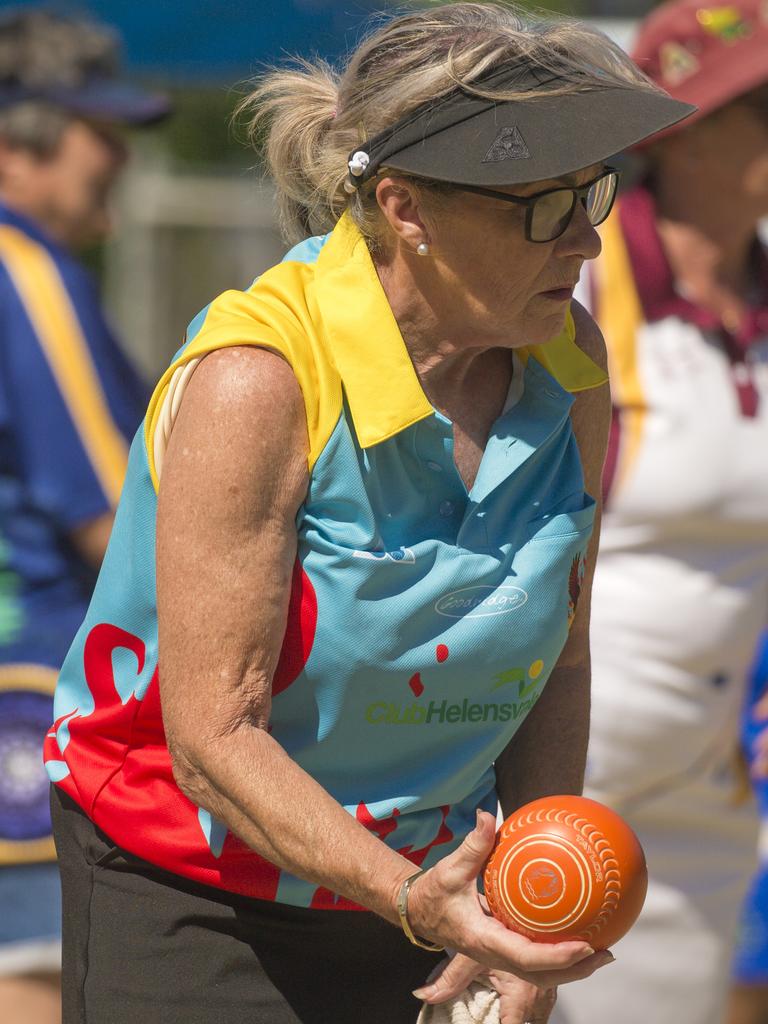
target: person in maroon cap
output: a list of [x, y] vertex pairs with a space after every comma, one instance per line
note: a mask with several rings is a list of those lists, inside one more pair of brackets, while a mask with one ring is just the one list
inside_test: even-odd
[[602, 232], [603, 252], [579, 285], [607, 340], [612, 381], [613, 425], [604, 481], [606, 505], [592, 611], [593, 707], [585, 793], [616, 808], [636, 830], [646, 851], [650, 874], [649, 898], [637, 925], [615, 948], [616, 965], [575, 988], [561, 988], [556, 1019], [573, 1024], [718, 1024], [723, 1018], [740, 903], [755, 865], [757, 817], [750, 799], [739, 800], [736, 762], [739, 716], [750, 662], [768, 617], [768, 256], [759, 236], [760, 219], [768, 215], [768, 1], [744, 0], [718, 5], [699, 0], [678, 0], [660, 7], [641, 24], [633, 55], [639, 67], [674, 97], [697, 105], [698, 113], [641, 149], [646, 169], [639, 186], [624, 194]]

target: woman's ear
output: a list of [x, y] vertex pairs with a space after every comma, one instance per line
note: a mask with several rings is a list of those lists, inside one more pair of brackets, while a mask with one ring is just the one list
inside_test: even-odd
[[390, 228], [401, 243], [410, 250], [415, 252], [420, 244], [430, 242], [429, 231], [421, 215], [421, 202], [418, 188], [408, 180], [395, 177], [383, 177], [376, 186], [376, 198], [382, 213]]

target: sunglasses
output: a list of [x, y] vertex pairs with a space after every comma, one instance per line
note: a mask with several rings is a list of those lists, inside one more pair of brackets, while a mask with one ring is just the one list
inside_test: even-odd
[[563, 235], [571, 222], [578, 203], [582, 204], [592, 225], [597, 226], [607, 218], [611, 211], [617, 194], [620, 172], [615, 168], [607, 167], [599, 176], [579, 187], [563, 187], [546, 190], [527, 197], [517, 196], [477, 186], [452, 184], [452, 188], [465, 192], [486, 196], [526, 207], [525, 236], [529, 242], [543, 243], [552, 241]]

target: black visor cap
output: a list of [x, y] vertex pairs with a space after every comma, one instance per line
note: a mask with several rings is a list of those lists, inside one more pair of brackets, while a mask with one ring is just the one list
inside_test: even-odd
[[675, 100], [662, 91], [630, 86], [589, 87], [569, 94], [547, 96], [545, 86], [558, 84], [553, 75], [546, 82], [538, 78], [536, 95], [527, 100], [498, 102], [457, 90], [416, 110], [389, 129], [362, 144], [349, 156], [349, 182], [357, 187], [375, 175], [381, 167], [443, 182], [493, 187], [555, 179], [602, 162], [692, 114], [697, 108]]

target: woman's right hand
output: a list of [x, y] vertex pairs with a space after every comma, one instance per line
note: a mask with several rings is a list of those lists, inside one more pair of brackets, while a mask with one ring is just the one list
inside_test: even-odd
[[416, 935], [462, 953], [486, 968], [508, 972], [542, 988], [553, 988], [562, 984], [586, 978], [615, 958], [607, 951], [596, 952], [585, 942], [536, 943], [505, 927], [483, 907], [477, 888], [477, 879], [494, 845], [496, 830], [495, 820], [490, 813], [479, 811], [475, 828], [455, 851], [438, 862], [411, 886], [408, 905], [408, 918], [413, 931]]

